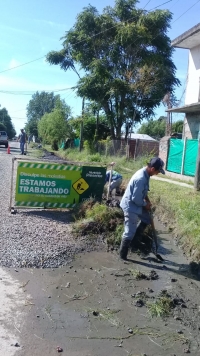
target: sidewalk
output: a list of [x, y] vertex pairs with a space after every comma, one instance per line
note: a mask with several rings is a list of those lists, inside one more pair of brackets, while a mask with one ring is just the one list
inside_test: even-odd
[[163, 181], [169, 183], [175, 184], [181, 186], [189, 188], [194, 189], [194, 186], [183, 182], [175, 181], [171, 179], [163, 178], [156, 176], [152, 176], [151, 179], [153, 179]]
[[[173, 179], [162, 178], [158, 176], [152, 176], [151, 179], [159, 180], [165, 182], [174, 184], [185, 187], [189, 188], [194, 189], [194, 185], [193, 185], [179, 181], [172, 180], [174, 179], [172, 178]], [[127, 171], [131, 172], [133, 171], [129, 169], [124, 167], [120, 167], [123, 171], [123, 169]]]

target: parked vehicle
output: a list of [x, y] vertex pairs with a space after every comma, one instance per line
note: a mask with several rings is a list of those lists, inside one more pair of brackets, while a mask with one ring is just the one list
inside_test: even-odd
[[6, 132], [4, 131], [0, 131], [0, 145], [4, 145], [6, 147], [4, 148], [8, 148], [8, 137]]

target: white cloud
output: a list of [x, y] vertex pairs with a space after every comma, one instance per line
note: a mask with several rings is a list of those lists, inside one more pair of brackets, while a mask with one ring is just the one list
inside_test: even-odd
[[22, 77], [14, 77], [10, 75], [0, 75], [0, 88], [3, 88], [4, 91], [30, 91], [34, 93], [36, 91], [55, 91], [57, 90], [66, 88], [70, 88], [70, 85], [66, 83], [58, 83], [58, 82], [51, 85], [47, 84], [39, 83], [31, 81], [29, 81]]
[[32, 20], [33, 21], [37, 23], [37, 24], [41, 24], [47, 26], [49, 26], [53, 28], [56, 28], [65, 30], [66, 28], [66, 24], [62, 24], [47, 20], [43, 20], [36, 19]]
[[9, 69], [14, 68], [20, 65], [21, 63], [15, 59], [13, 58], [10, 62], [8, 66]]

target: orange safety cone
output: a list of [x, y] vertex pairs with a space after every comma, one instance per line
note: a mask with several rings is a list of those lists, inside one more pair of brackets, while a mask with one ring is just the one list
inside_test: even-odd
[[10, 154], [10, 146], [8, 144], [7, 153], [8, 154]]

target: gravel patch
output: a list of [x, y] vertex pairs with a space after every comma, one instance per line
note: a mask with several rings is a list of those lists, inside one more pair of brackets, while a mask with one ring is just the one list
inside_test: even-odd
[[7, 155], [6, 153], [0, 152], [0, 194], [1, 204], [0, 217], [1, 221], [0, 230], [0, 265], [8, 267], [24, 267], [47, 268], [57, 267], [71, 263], [75, 254], [84, 251], [90, 251], [95, 249], [102, 248], [101, 243], [92, 241], [85, 238], [81, 240], [75, 239], [71, 231], [71, 211], [46, 210], [30, 209], [17, 209], [17, 214], [11, 214], [9, 211], [10, 187], [10, 183], [12, 156]]

